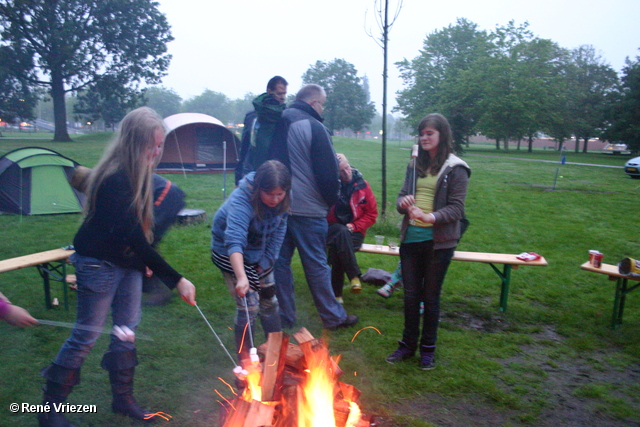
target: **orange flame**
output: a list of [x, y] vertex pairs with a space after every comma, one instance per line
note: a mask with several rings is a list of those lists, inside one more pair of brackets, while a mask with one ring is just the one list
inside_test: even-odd
[[304, 400], [302, 403], [298, 423], [299, 427], [314, 427], [335, 426], [335, 419], [333, 406], [334, 396], [334, 387], [335, 381], [333, 377], [333, 369], [331, 365], [329, 356], [327, 350], [321, 350], [310, 354], [306, 354], [307, 370], [307, 378], [303, 390]]
[[[330, 427], [337, 425], [336, 413], [345, 416], [338, 422], [346, 427], [356, 427], [362, 424], [362, 412], [358, 405], [353, 400], [354, 396], [347, 396], [342, 389], [338, 377], [341, 372], [337, 365], [341, 357], [330, 357], [328, 348], [324, 345], [318, 345], [304, 351], [306, 367], [304, 371], [305, 377], [303, 383], [298, 390], [298, 397], [295, 403], [284, 399], [279, 402], [262, 402], [262, 390], [261, 386], [262, 374], [262, 368], [260, 364], [251, 364], [248, 360], [242, 361], [248, 374], [245, 380], [247, 384], [240, 398], [249, 403], [256, 401], [266, 405], [281, 405], [281, 414], [297, 414], [296, 427]], [[340, 398], [346, 405], [340, 410], [333, 406], [337, 403], [336, 396], [343, 394]], [[225, 424], [225, 427], [241, 427], [235, 424]], [[346, 410], [348, 406], [348, 412], [333, 412]], [[374, 329], [380, 333], [375, 327], [367, 327]], [[292, 404], [297, 407], [289, 408]], [[276, 420], [276, 425], [281, 426]], [[290, 418], [288, 422], [294, 421]]]
[[262, 374], [259, 364], [249, 364], [244, 368], [249, 372], [245, 380], [247, 384], [242, 396], [243, 399], [249, 402], [253, 400], [260, 401], [262, 400], [262, 388], [260, 385]]
[[354, 341], [361, 331], [365, 330], [366, 329], [373, 329], [379, 333], [377, 334], [382, 334], [380, 330], [372, 326], [369, 326], [362, 328], [356, 332], [351, 340], [351, 342], [355, 342]]
[[172, 416], [166, 413], [162, 412], [155, 412], [157, 413], [145, 414], [144, 416], [144, 420], [149, 420], [157, 416], [158, 417], [162, 418], [168, 421], [172, 418]]

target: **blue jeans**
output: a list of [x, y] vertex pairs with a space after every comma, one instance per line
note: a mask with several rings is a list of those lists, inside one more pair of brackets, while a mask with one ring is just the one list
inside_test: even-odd
[[277, 296], [280, 306], [280, 314], [283, 327], [292, 327], [296, 320], [296, 311], [293, 273], [291, 267], [291, 263], [294, 252], [297, 247], [301, 259], [306, 279], [316, 307], [325, 328], [332, 328], [342, 323], [346, 320], [347, 315], [342, 305], [337, 302], [331, 284], [331, 271], [327, 262], [326, 243], [328, 225], [325, 218], [318, 218], [295, 216], [288, 216], [287, 230], [274, 271], [275, 275]]
[[[433, 240], [414, 243], [402, 243], [400, 247], [401, 268], [404, 291], [404, 312], [405, 322], [402, 340], [409, 349], [413, 350], [417, 349], [418, 345], [431, 346], [436, 345], [438, 324], [440, 315], [440, 297], [443, 281], [456, 248], [435, 250], [433, 246]], [[424, 309], [422, 333], [420, 336], [420, 302], [424, 302]]]
[[[76, 327], [72, 330], [71, 335], [62, 346], [54, 362], [56, 364], [69, 369], [80, 369], [83, 362], [97, 340], [111, 310], [114, 325], [126, 326], [134, 332], [140, 322], [141, 314], [142, 274], [139, 270], [119, 267], [110, 262], [80, 255], [76, 253], [71, 258], [76, 270], [77, 284], [77, 310]], [[109, 351], [114, 352], [130, 351], [135, 349], [135, 344], [118, 339], [115, 335], [111, 335]]]

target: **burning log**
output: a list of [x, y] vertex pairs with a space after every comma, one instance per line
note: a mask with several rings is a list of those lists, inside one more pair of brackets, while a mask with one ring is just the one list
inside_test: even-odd
[[275, 401], [279, 400], [280, 388], [276, 386], [282, 383], [286, 361], [287, 348], [289, 343], [289, 338], [280, 331], [275, 333], [270, 333], [268, 338], [265, 356], [264, 357], [264, 370], [262, 380], [262, 401]]
[[363, 417], [357, 402], [361, 392], [354, 387], [338, 380], [343, 373], [338, 364], [339, 358], [332, 358], [324, 341], [315, 337], [303, 328], [292, 335], [299, 345], [289, 343], [289, 337], [281, 332], [269, 334], [268, 342], [259, 347], [259, 353], [262, 357], [262, 371], [258, 382], [254, 375], [260, 365], [244, 366], [249, 372], [247, 390], [231, 402], [229, 406], [230, 411], [223, 423], [223, 427], [370, 427], [375, 425]]

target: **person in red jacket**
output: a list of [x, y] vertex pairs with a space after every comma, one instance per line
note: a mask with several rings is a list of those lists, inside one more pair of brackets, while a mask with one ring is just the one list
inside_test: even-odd
[[360, 248], [365, 238], [366, 230], [375, 223], [378, 215], [376, 199], [368, 182], [363, 179], [362, 175], [358, 170], [351, 167], [346, 157], [342, 154], [337, 154], [339, 165], [339, 175], [341, 184], [339, 201], [331, 207], [327, 217], [329, 225], [327, 240], [329, 262], [332, 267], [332, 286], [337, 300], [342, 303], [343, 276], [347, 275], [353, 293], [359, 293], [362, 289], [360, 278], [361, 272], [355, 254]]

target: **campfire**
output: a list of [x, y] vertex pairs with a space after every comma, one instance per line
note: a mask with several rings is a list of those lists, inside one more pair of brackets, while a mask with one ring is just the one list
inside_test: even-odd
[[324, 340], [315, 338], [304, 327], [292, 335], [298, 345], [289, 342], [289, 336], [281, 332], [269, 334], [267, 342], [259, 347], [260, 361], [243, 360], [243, 379], [246, 385], [243, 391], [232, 400], [225, 400], [221, 425], [227, 427], [372, 427], [376, 426], [369, 417], [362, 414], [358, 402], [360, 392], [355, 387], [339, 381], [342, 372], [338, 365], [339, 357], [332, 358]]

